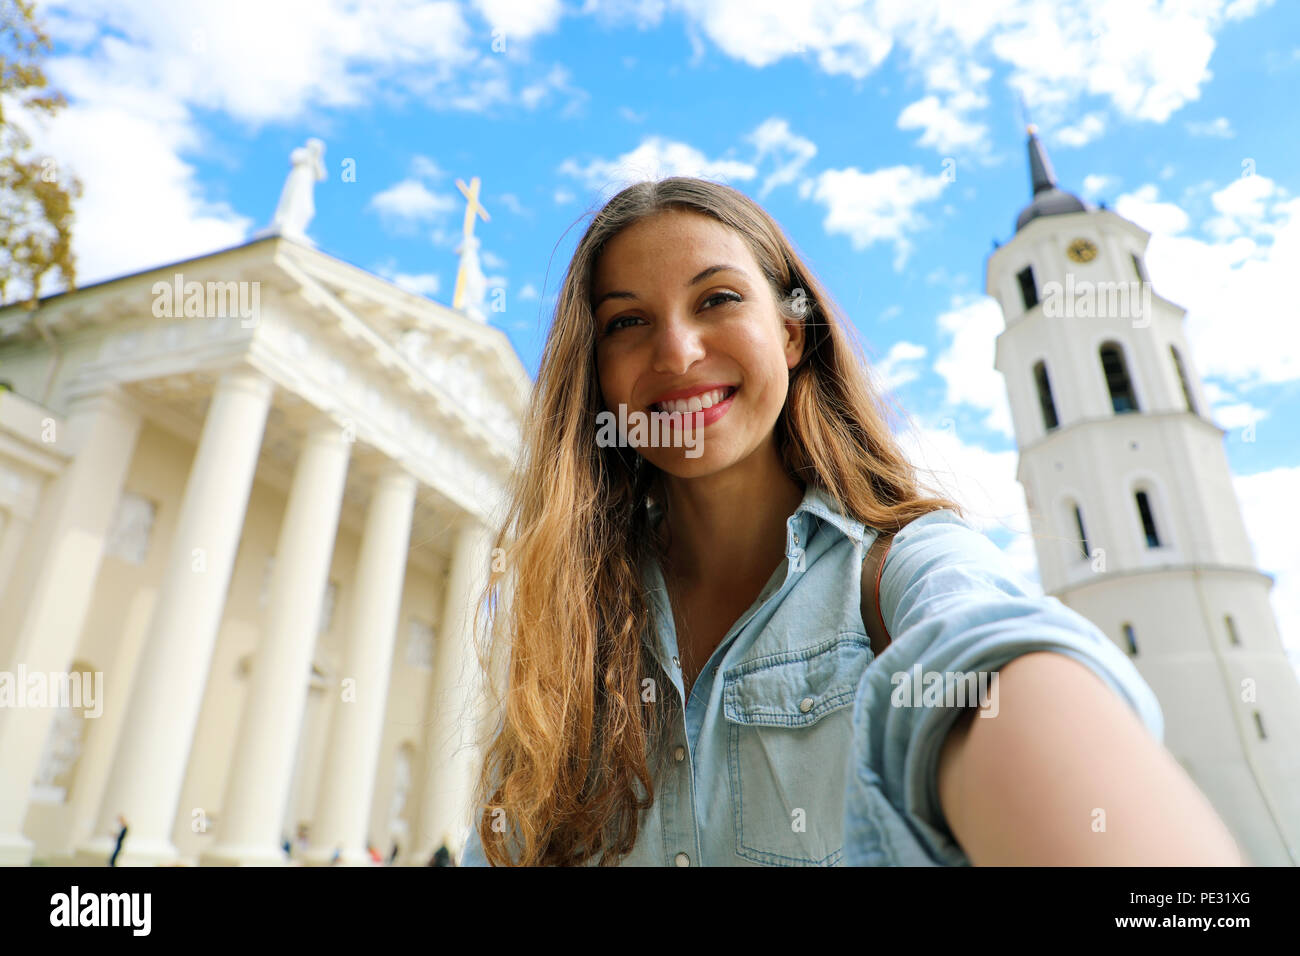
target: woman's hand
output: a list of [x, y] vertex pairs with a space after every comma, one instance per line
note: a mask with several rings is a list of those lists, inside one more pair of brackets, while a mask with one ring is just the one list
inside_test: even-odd
[[1120, 698], [1084, 665], [1058, 652], [1034, 652], [1015, 659], [1000, 670], [996, 681], [997, 717], [963, 715], [945, 740], [938, 764], [939, 801], [951, 831], [974, 865], [1239, 866], [1245, 861], [1225, 825], [1185, 771]]

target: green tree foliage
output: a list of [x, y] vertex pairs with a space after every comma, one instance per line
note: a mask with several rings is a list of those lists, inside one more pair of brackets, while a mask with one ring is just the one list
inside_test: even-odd
[[33, 155], [31, 139], [16, 121], [14, 113], [35, 117], [52, 116], [67, 103], [62, 94], [48, 89], [41, 65], [41, 57], [52, 45], [37, 21], [34, 0], [0, 0], [0, 303], [6, 303], [11, 286], [23, 290], [23, 305], [34, 309], [45, 279], [60, 276], [69, 289], [75, 288], [75, 263], [71, 248], [73, 217], [72, 200], [81, 195], [81, 185], [75, 178], [61, 173], [53, 158]]

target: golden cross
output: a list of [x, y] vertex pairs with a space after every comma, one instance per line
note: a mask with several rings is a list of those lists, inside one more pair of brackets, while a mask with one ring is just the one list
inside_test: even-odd
[[[468, 188], [460, 178], [455, 183], [467, 200], [467, 204], [463, 226], [463, 238], [472, 238], [476, 214], [481, 216], [485, 222], [490, 221], [490, 217], [478, 199], [480, 184], [480, 177], [473, 177]], [[463, 302], [465, 275], [463, 256], [458, 270], [452, 306], [457, 309], [461, 308]]]

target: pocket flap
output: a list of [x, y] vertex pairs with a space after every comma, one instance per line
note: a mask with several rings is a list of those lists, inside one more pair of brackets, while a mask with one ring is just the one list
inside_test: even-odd
[[852, 702], [861, 676], [871, 659], [869, 637], [856, 632], [845, 632], [822, 644], [760, 658], [740, 664], [724, 673], [723, 705], [725, 718], [730, 722], [747, 725], [800, 727], [813, 724], [826, 715]]

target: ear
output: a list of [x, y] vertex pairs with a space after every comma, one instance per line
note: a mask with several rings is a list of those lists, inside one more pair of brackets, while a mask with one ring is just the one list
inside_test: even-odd
[[801, 319], [790, 319], [782, 316], [782, 322], [784, 334], [784, 349], [788, 368], [792, 370], [802, 358], [805, 344], [805, 322]]

